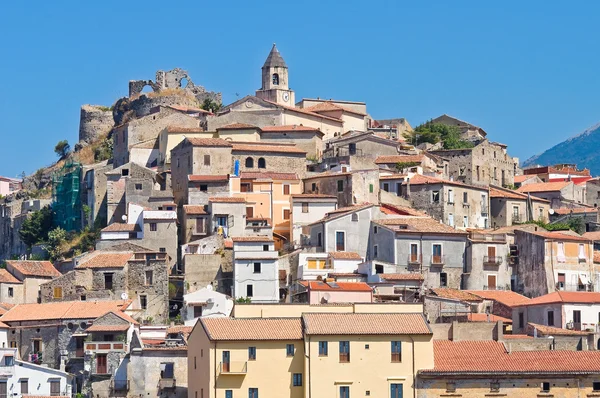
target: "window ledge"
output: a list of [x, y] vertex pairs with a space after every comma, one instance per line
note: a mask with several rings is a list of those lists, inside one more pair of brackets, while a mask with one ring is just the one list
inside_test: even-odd
[[488, 394], [484, 394], [484, 396], [489, 397], [500, 397], [507, 396], [507, 394], [505, 393], [486, 393]]
[[439, 395], [441, 397], [462, 397], [462, 394], [456, 393], [444, 393]]
[[538, 392], [537, 397], [543, 397], [545, 398], [554, 397], [554, 394], [550, 393], [539, 393]]

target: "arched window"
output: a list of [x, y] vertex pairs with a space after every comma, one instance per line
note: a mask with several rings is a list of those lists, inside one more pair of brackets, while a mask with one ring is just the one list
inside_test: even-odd
[[272, 81], [273, 85], [279, 85], [279, 75], [276, 73], [275, 72], [272, 76]]
[[248, 168], [253, 168], [254, 166], [254, 162], [253, 158], [249, 157], [245, 159], [245, 167]]
[[266, 168], [266, 162], [264, 158], [259, 158], [258, 161], [258, 168]]

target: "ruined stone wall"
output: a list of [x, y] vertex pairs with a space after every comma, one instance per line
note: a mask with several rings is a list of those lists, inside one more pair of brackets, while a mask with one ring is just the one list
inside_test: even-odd
[[[97, 299], [103, 296], [107, 299], [111, 297], [105, 292], [87, 292], [92, 286], [92, 269], [76, 269], [66, 273], [59, 277], [40, 285], [40, 295], [42, 303], [61, 301], [77, 301], [81, 300], [82, 296], [86, 296], [87, 300]], [[62, 287], [62, 298], [54, 298], [54, 287]]]
[[[186, 294], [199, 290], [210, 284], [216, 287], [219, 285], [222, 274], [221, 264], [222, 258], [221, 254], [187, 254], [184, 258]], [[223, 293], [229, 294], [232, 292], [224, 292]]]
[[187, 398], [187, 365], [187, 347], [183, 347], [178, 350], [173, 349], [162, 351], [138, 350], [132, 351], [131, 358], [128, 368], [128, 375], [130, 382], [129, 396], [156, 396], [156, 387], [159, 383], [161, 371], [160, 368], [161, 363], [170, 362], [174, 364], [174, 372], [176, 379], [176, 389], [168, 393], [164, 391], [161, 396], [172, 398]]
[[108, 134], [114, 125], [113, 115], [112, 111], [104, 107], [96, 105], [86, 105], [81, 106], [79, 133], [79, 141], [90, 143], [97, 139], [104, 134]]
[[283, 123], [282, 111], [278, 109], [274, 109], [266, 110], [258, 110], [251, 112], [233, 110], [223, 113], [221, 113], [217, 116], [207, 116], [207, 130], [214, 131], [218, 128], [235, 123], [241, 123], [248, 124], [259, 127], [282, 125]]
[[[140, 308], [136, 314], [136, 318], [145, 319], [152, 318], [154, 323], [163, 324], [167, 322], [169, 318], [168, 299], [168, 274], [169, 274], [167, 265], [164, 261], [158, 260], [145, 260], [141, 261], [130, 261], [128, 265], [128, 292], [130, 299], [134, 299], [134, 310], [141, 295], [146, 296], [147, 302], [147, 309]], [[152, 284], [146, 278], [146, 272], [152, 272]]]

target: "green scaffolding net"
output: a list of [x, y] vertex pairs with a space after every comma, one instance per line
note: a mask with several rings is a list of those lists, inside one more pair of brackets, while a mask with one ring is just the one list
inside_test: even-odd
[[68, 161], [62, 168], [54, 173], [52, 177], [53, 181], [53, 202], [52, 206], [54, 213], [54, 225], [62, 228], [68, 231], [77, 231], [81, 229], [82, 225], [82, 210], [80, 190], [80, 182], [82, 170], [81, 164], [73, 161]]

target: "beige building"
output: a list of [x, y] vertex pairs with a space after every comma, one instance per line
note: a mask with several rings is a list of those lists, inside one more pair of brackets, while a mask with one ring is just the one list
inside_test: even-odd
[[[23, 303], [38, 303], [40, 298], [40, 286], [45, 283], [53, 279], [61, 276], [61, 273], [55, 268], [51, 262], [47, 261], [6, 260], [6, 271], [19, 281], [23, 283], [19, 286], [15, 284], [12, 286], [7, 282], [2, 283], [2, 290], [6, 289], [6, 292], [2, 291], [8, 303], [18, 304]], [[10, 287], [13, 287], [13, 292], [11, 297]]]
[[[548, 217], [550, 206], [550, 202], [544, 199], [518, 192], [496, 186], [490, 186], [490, 208], [491, 226], [495, 228], [498, 227], [510, 226], [526, 222], [532, 220], [548, 222]], [[531, 209], [527, 204], [529, 196], [531, 200]]]
[[[355, 304], [350, 306], [266, 305], [251, 305], [240, 309], [240, 313], [250, 316], [257, 310], [265, 317], [202, 318], [191, 333], [188, 350], [188, 398], [203, 397], [208, 398], [246, 396], [261, 397], [340, 397], [361, 396], [392, 397], [413, 396], [416, 371], [433, 368], [432, 333], [422, 314], [420, 305], [391, 305]], [[281, 317], [284, 312], [288, 317]]]
[[186, 138], [213, 138], [216, 132], [208, 132], [201, 128], [195, 128], [172, 126], [168, 126], [159, 133], [158, 142], [158, 161], [157, 161], [159, 168], [163, 171], [171, 169], [171, 150], [174, 148]]

